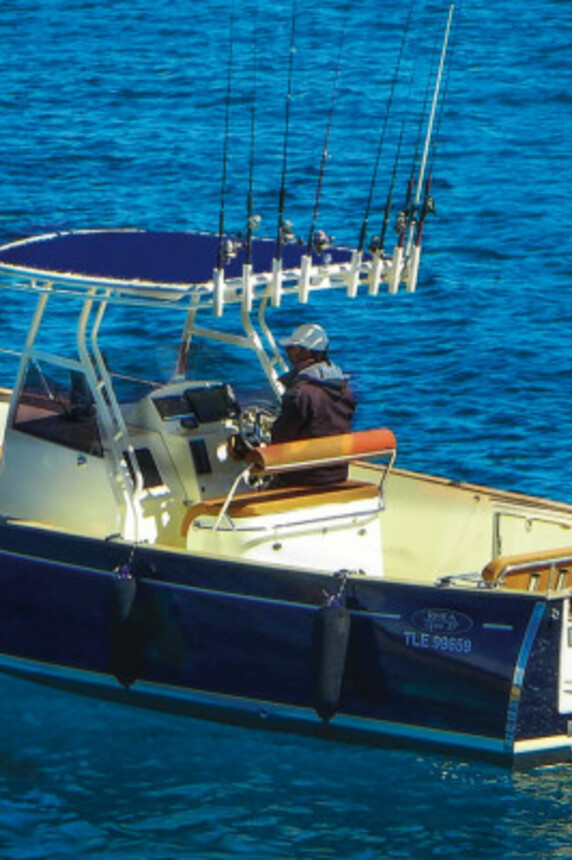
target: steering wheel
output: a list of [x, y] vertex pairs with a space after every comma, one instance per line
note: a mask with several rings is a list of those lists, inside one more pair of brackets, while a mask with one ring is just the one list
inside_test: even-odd
[[242, 408], [239, 417], [239, 435], [241, 439], [248, 448], [257, 447], [261, 445], [270, 443], [271, 439], [271, 428], [277, 416], [277, 409], [267, 403], [250, 403]]

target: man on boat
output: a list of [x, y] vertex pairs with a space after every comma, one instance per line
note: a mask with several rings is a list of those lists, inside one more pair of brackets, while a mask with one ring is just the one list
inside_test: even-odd
[[[285, 388], [278, 416], [272, 427], [271, 439], [274, 443], [336, 435], [350, 432], [356, 401], [350, 388], [348, 376], [328, 358], [329, 339], [325, 331], [319, 324], [302, 324], [296, 328], [290, 336], [281, 341], [286, 350], [292, 369], [280, 379]], [[278, 480], [281, 485], [309, 484], [320, 485], [344, 481], [347, 477], [348, 468], [345, 463], [283, 474]]]

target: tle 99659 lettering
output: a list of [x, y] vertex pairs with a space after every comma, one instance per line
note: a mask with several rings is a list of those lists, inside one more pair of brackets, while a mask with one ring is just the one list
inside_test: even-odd
[[404, 633], [406, 646], [412, 648], [431, 650], [439, 652], [444, 652], [460, 654], [466, 654], [472, 652], [472, 641], [470, 638], [440, 634], [434, 634], [425, 632], [407, 631]]

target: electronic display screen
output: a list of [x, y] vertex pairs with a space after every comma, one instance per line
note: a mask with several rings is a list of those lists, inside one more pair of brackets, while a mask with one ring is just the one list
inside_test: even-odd
[[190, 411], [194, 414], [200, 423], [208, 423], [235, 416], [239, 412], [239, 408], [228, 385], [217, 385], [196, 389], [187, 389], [185, 395]]
[[187, 427], [189, 420], [196, 422], [196, 425], [213, 422], [236, 416], [239, 411], [239, 407], [229, 386], [224, 384], [194, 388], [190, 388], [179, 394], [169, 395], [152, 399], [163, 421], [185, 420]]

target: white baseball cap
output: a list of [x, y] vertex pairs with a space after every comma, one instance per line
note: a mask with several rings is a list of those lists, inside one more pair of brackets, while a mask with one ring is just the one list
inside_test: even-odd
[[323, 327], [317, 324], [303, 324], [294, 329], [289, 337], [285, 338], [280, 341], [284, 347], [295, 346], [300, 346], [312, 351], [323, 352], [327, 350], [329, 342], [328, 337]]

